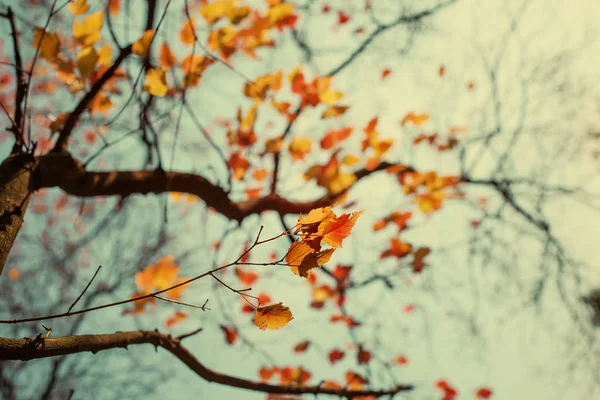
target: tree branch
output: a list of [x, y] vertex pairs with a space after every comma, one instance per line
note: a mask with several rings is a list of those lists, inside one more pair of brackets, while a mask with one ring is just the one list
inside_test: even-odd
[[68, 336], [55, 338], [44, 338], [40, 335], [35, 338], [12, 339], [0, 337], [0, 360], [28, 360], [52, 357], [85, 352], [96, 353], [100, 351], [118, 348], [123, 348], [127, 349], [129, 345], [148, 344], [164, 348], [185, 364], [198, 375], [209, 382], [215, 382], [227, 386], [267, 393], [292, 394], [326, 394], [349, 398], [361, 396], [390, 396], [403, 391], [409, 391], [414, 388], [410, 385], [400, 385], [387, 390], [363, 390], [353, 391], [345, 389], [340, 390], [323, 388], [319, 386], [282, 386], [248, 380], [218, 373], [206, 367], [182, 345], [179, 339], [154, 331], [129, 331], [109, 334], [83, 335]]
[[[58, 171], [59, 167], [52, 167], [53, 173], [41, 173], [37, 188], [52, 187], [59, 187], [69, 194], [82, 197], [109, 196], [117, 195], [124, 197], [134, 194], [163, 193], [171, 191], [180, 192], [196, 195], [217, 212], [232, 220], [241, 221], [252, 214], [259, 214], [264, 211], [276, 211], [283, 215], [307, 213], [312, 209], [331, 205], [338, 198], [345, 193], [327, 194], [314, 200], [299, 202], [286, 199], [275, 193], [270, 194], [260, 198], [237, 202], [232, 201], [224, 189], [199, 175], [181, 172], [167, 172], [163, 170], [143, 171], [88, 172], [83, 166], [72, 167], [78, 162], [74, 160], [67, 164], [68, 168]], [[396, 165], [384, 162], [372, 171], [362, 169], [355, 172], [357, 181], [374, 173]], [[41, 156], [38, 164], [41, 171], [44, 164], [49, 168], [54, 165], [54, 160], [46, 156]], [[63, 157], [55, 157], [57, 163]], [[409, 172], [412, 167], [405, 167]], [[63, 158], [70, 158], [68, 154]]]
[[89, 105], [94, 98], [100, 91], [104, 85], [114, 74], [125, 58], [132, 53], [132, 45], [129, 45], [121, 50], [117, 58], [114, 62], [94, 84], [81, 100], [73, 111], [69, 115], [62, 129], [52, 152], [57, 153], [63, 153], [66, 151], [70, 135], [81, 115]]

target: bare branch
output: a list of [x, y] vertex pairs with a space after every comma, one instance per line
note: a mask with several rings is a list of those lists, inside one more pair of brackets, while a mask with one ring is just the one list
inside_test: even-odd
[[216, 372], [206, 367], [191, 353], [181, 344], [180, 339], [154, 331], [129, 331], [108, 334], [86, 335], [78, 335], [47, 339], [37, 338], [26, 338], [20, 339], [0, 338], [0, 360], [27, 360], [52, 357], [85, 352], [96, 353], [100, 351], [118, 348], [127, 348], [131, 345], [148, 344], [164, 348], [185, 364], [198, 375], [209, 382], [215, 382], [227, 386], [267, 393], [292, 394], [327, 394], [341, 397], [352, 398], [362, 396], [392, 396], [396, 393], [413, 390], [413, 385], [400, 385], [387, 390], [367, 390], [329, 389], [318, 386], [281, 386], [248, 380]]

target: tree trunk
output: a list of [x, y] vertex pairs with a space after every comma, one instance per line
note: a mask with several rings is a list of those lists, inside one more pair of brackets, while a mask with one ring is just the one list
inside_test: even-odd
[[0, 166], [0, 275], [1, 275], [9, 253], [14, 243], [16, 237], [23, 223], [23, 217], [29, 201], [29, 196], [32, 191], [32, 177], [36, 162], [34, 158], [25, 154], [9, 156]]

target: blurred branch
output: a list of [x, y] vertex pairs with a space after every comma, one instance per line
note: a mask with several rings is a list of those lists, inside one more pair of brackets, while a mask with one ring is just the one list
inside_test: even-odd
[[352, 398], [362, 396], [391, 396], [403, 391], [409, 391], [414, 388], [410, 385], [400, 385], [387, 390], [363, 390], [329, 389], [318, 386], [281, 386], [247, 380], [216, 372], [206, 367], [191, 353], [182, 345], [180, 340], [156, 331], [143, 331], [140, 330], [107, 334], [65, 336], [57, 338], [41, 338], [43, 337], [16, 339], [0, 338], [0, 360], [28, 360], [66, 355], [84, 352], [96, 353], [100, 351], [118, 348], [127, 348], [131, 345], [148, 344], [164, 348], [180, 360], [199, 376], [210, 382], [215, 382], [227, 386], [267, 393], [294, 394], [327, 394], [341, 397]]

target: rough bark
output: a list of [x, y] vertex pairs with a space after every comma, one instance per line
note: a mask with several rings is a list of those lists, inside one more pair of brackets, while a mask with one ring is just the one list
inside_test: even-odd
[[302, 394], [329, 394], [349, 398], [361, 396], [390, 396], [402, 391], [408, 391], [414, 388], [410, 385], [399, 385], [391, 389], [378, 391], [372, 390], [351, 391], [344, 389], [328, 389], [317, 386], [282, 386], [252, 381], [218, 373], [206, 367], [182, 345], [180, 339], [154, 331], [130, 331], [105, 334], [68, 336], [55, 338], [45, 338], [40, 335], [36, 338], [13, 339], [0, 337], [0, 360], [21, 360], [26, 361], [34, 359], [52, 357], [84, 352], [96, 353], [100, 351], [117, 348], [127, 348], [131, 345], [148, 344], [164, 348], [180, 360], [198, 375], [208, 381], [230, 386], [267, 393]]
[[31, 178], [35, 163], [33, 158], [22, 155], [14, 155], [7, 158], [0, 166], [0, 276], [16, 237], [22, 225], [24, 213], [27, 207], [31, 190]]

